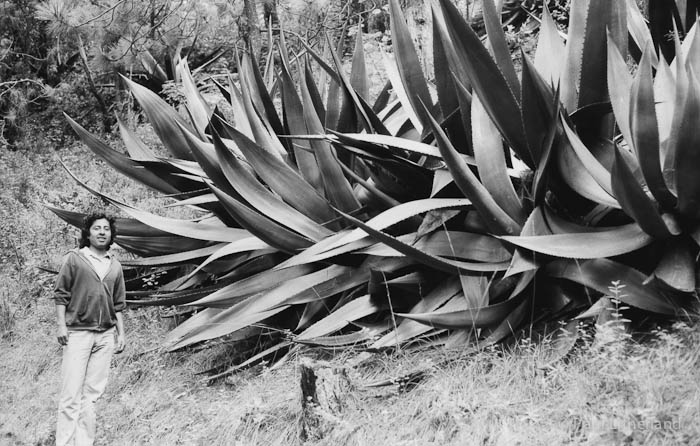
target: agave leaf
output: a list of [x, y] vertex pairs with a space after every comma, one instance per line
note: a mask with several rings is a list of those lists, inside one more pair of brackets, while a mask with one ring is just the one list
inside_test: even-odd
[[673, 118], [675, 90], [676, 91], [675, 80], [670, 68], [665, 58], [661, 58], [657, 67], [657, 72], [654, 81], [654, 93], [656, 108], [656, 115], [658, 123], [661, 155], [663, 160], [666, 156], [666, 142], [670, 135]]
[[673, 192], [677, 192], [676, 187], [676, 173], [675, 168], [678, 145], [681, 138], [682, 123], [686, 117], [686, 103], [689, 98], [689, 74], [686, 70], [683, 56], [678, 51], [672, 69], [675, 73], [676, 80], [675, 85], [675, 91], [673, 99], [673, 111], [669, 135], [662, 149], [662, 153], [665, 153], [664, 164], [664, 175], [667, 184], [671, 188]]
[[178, 62], [176, 69], [183, 87], [183, 91], [187, 102], [187, 108], [189, 111], [194, 125], [199, 135], [204, 135], [212, 113], [211, 109], [202, 96], [196, 85], [189, 68], [186, 57]]
[[613, 40], [619, 49], [626, 50], [627, 46], [626, 7], [625, 2], [610, 2], [606, 0], [576, 0], [571, 5], [565, 64], [561, 83], [563, 104], [567, 110], [573, 111], [592, 104], [608, 102], [608, 93], [605, 83], [600, 81], [605, 80], [607, 68], [604, 60], [599, 56], [606, 51], [606, 29], [608, 29]]
[[127, 303], [128, 303], [140, 306], [160, 306], [187, 305], [211, 293], [213, 289], [222, 287], [223, 285], [219, 284], [214, 287], [181, 290], [164, 293], [154, 293], [150, 296], [157, 298], [148, 300], [140, 299], [136, 300], [128, 299], [129, 294], [127, 291]]
[[[553, 234], [550, 224], [551, 219], [546, 212], [546, 206], [540, 205], [533, 210], [524, 224], [520, 236], [534, 236], [549, 235]], [[505, 278], [524, 272], [532, 272], [532, 275], [541, 265], [541, 261], [536, 253], [525, 250], [521, 248], [516, 248], [513, 254], [510, 266], [504, 277]], [[563, 231], [565, 233], [576, 232], [578, 231]], [[585, 232], [583, 229], [578, 232]]]
[[527, 317], [532, 317], [532, 297], [527, 296], [513, 311], [512, 310], [499, 325], [492, 329], [487, 327], [482, 333], [487, 333], [488, 335], [485, 339], [479, 342], [480, 349], [500, 342], [515, 334], [515, 331], [526, 318]]
[[[290, 300], [299, 303], [314, 300], [315, 291], [316, 287], [325, 288], [330, 294], [326, 295], [325, 297], [336, 293], [333, 286], [328, 286], [329, 282], [331, 285], [335, 280], [344, 276], [347, 278], [348, 274], [354, 272], [352, 267], [337, 265], [333, 265], [326, 268], [301, 276], [290, 279], [254, 298], [249, 300], [250, 311], [260, 311], [282, 307], [285, 308], [289, 305], [284, 302]], [[366, 274], [365, 282], [369, 276]], [[304, 299], [299, 299], [303, 295]]]
[[559, 91], [558, 87], [553, 99], [554, 106], [551, 110], [552, 112], [549, 118], [549, 122], [546, 127], [546, 132], [542, 141], [541, 150], [537, 169], [535, 170], [532, 185], [532, 192], [534, 204], [538, 206], [544, 202], [546, 195], [547, 188], [546, 188], [549, 175], [549, 168], [553, 150], [558, 131], [559, 125], [558, 121], [561, 110], [560, 108], [561, 104], [559, 97]]
[[260, 255], [267, 253], [277, 252], [277, 250], [273, 248], [258, 237], [248, 237], [226, 244], [208, 257], [191, 272], [185, 277], [189, 278], [192, 277], [200, 271], [204, 269], [210, 264], [215, 261], [230, 255], [239, 253], [256, 251]]
[[328, 67], [331, 73], [333, 73], [330, 77], [331, 81], [328, 86], [328, 90], [326, 104], [325, 127], [331, 129], [336, 130], [340, 130], [340, 119], [344, 103], [349, 102], [346, 98], [345, 93], [341, 85], [342, 82], [336, 72], [332, 68]]
[[130, 252], [137, 255], [146, 257], [172, 254], [184, 251], [199, 249], [208, 245], [207, 241], [177, 236], [136, 237], [138, 236], [133, 236], [117, 235], [115, 240], [118, 245]]
[[241, 226], [247, 229], [254, 235], [273, 247], [291, 253], [297, 250], [305, 248], [312, 244], [311, 240], [291, 230], [251, 209], [212, 184], [208, 184], [224, 207]]
[[189, 174], [188, 178], [195, 182], [199, 183], [203, 186], [204, 180], [207, 176], [206, 174], [200, 165], [194, 161], [181, 160], [172, 158], [161, 159], [162, 161], [167, 163], [177, 169], [180, 177], [184, 177]]
[[[357, 104], [363, 111], [371, 126], [373, 130], [376, 134], [387, 135], [391, 135], [388, 129], [384, 124], [372, 107], [363, 97], [357, 95]], [[359, 124], [357, 128], [360, 128]]]
[[[499, 240], [491, 236], [458, 231], [439, 231], [424, 237], [413, 243], [411, 242], [415, 235], [410, 233], [396, 238], [405, 243], [411, 243], [415, 248], [422, 250], [431, 255], [482, 262], [496, 263], [508, 261], [511, 257], [510, 252], [504, 248]], [[376, 244], [358, 251], [358, 252], [374, 256], [401, 256], [399, 252], [382, 244]]]
[[[458, 146], [456, 148], [462, 153], [466, 155], [473, 155], [472, 138], [472, 128], [471, 107], [472, 95], [463, 82], [455, 77], [453, 77], [453, 83], [456, 88], [457, 94], [457, 99], [459, 106], [459, 111], [464, 134], [465, 134], [465, 143], [463, 148]], [[454, 96], [454, 90], [449, 93]]]
[[249, 232], [245, 230], [237, 228], [231, 228], [221, 225], [217, 225], [198, 223], [162, 217], [124, 205], [106, 197], [101, 196], [119, 209], [145, 224], [157, 229], [176, 235], [184, 237], [208, 241], [229, 242], [233, 242], [250, 236]]
[[78, 179], [68, 168], [64, 166], [67, 172], [82, 186], [93, 194], [99, 197], [113, 205], [142, 223], [170, 234], [178, 235], [183, 237], [214, 242], [231, 242], [251, 236], [249, 232], [245, 230], [219, 225], [206, 224], [163, 217], [144, 211], [134, 208], [97, 191]]
[[[676, 198], [669, 190], [663, 177], [659, 148], [659, 136], [652, 76], [651, 55], [654, 51], [650, 47], [645, 49], [633, 86], [631, 97], [630, 116], [630, 125], [634, 146], [638, 156], [640, 167], [650, 191], [665, 210], [672, 210], [676, 204]], [[620, 156], [616, 155], [616, 160]]]
[[192, 160], [192, 156], [188, 149], [188, 146], [179, 129], [180, 125], [192, 132], [192, 127], [174, 110], [163, 100], [159, 98], [156, 94], [144, 87], [122, 76], [122, 78], [132, 93], [143, 109], [155, 132], [163, 143], [167, 150], [175, 157], [187, 160]]
[[143, 52], [139, 52], [138, 60], [149, 75], [161, 82], [166, 82], [168, 78], [165, 72], [162, 67], [155, 58], [149, 50], [144, 48]]
[[[365, 190], [372, 196], [369, 199], [372, 204], [372, 208], [376, 206], [379, 209], [385, 209], [399, 204], [399, 201], [397, 200], [375, 187], [373, 181], [366, 181], [359, 176], [351, 169], [341, 162], [339, 164], [345, 174], [354, 180], [356, 184], [354, 191], [358, 196], [358, 201], [362, 204], [367, 206], [366, 202], [362, 201], [361, 196], [359, 191]], [[358, 192], [358, 185], [362, 187]], [[374, 204], [377, 202], [382, 204]]]
[[695, 291], [696, 287], [695, 264], [695, 258], [686, 240], [675, 238], [665, 247], [665, 251], [653, 274], [656, 277], [671, 287], [679, 291], [691, 293]]
[[[286, 68], [283, 66], [280, 71], [282, 102], [286, 122], [290, 132], [293, 134], [305, 134], [309, 133], [304, 115], [305, 111], [301, 100], [297, 94], [296, 88], [293, 81]], [[308, 141], [304, 140], [298, 140], [293, 149], [297, 166], [303, 178], [318, 190], [322, 190], [323, 185], [322, 176], [315, 156]]]
[[[457, 305], [463, 305], [458, 299], [451, 299], [455, 294], [459, 293], [461, 287], [459, 282], [455, 277], [451, 277], [442, 282], [422, 299], [411, 309], [410, 313], [419, 313], [431, 312], [444, 305], [445, 311], [449, 311], [456, 309]], [[397, 345], [414, 338], [431, 330], [431, 327], [409, 319], [403, 319], [394, 330], [388, 333], [373, 343], [369, 348], [376, 349]]]
[[119, 172], [156, 190], [166, 194], [172, 194], [181, 192], [170, 183], [157, 175], [150, 170], [144, 169], [136, 162], [109, 147], [107, 144], [93, 135], [68, 116], [64, 114], [70, 125], [80, 138], [94, 153], [102, 158], [112, 167]]
[[685, 56], [687, 65], [692, 68], [693, 72], [696, 73], [700, 72], [700, 55], [696, 54], [700, 51], [700, 33], [697, 32], [697, 27], [696, 22], [686, 35], [683, 42], [683, 52]]
[[[351, 132], [358, 131], [365, 127], [369, 121], [363, 123], [361, 118], [358, 113], [363, 108], [359, 105], [362, 100], [360, 93], [354, 90], [356, 86], [353, 82], [356, 68], [355, 65], [357, 59], [353, 57], [350, 76], [343, 81], [339, 76], [340, 83], [334, 85], [339, 93], [339, 113], [336, 126], [334, 126], [335, 130], [343, 132]], [[337, 54], [338, 58], [342, 57], [345, 37], [340, 37], [338, 40], [337, 51], [332, 54]], [[336, 65], [336, 70], [344, 76], [345, 72], [341, 65]], [[342, 33], [346, 34], [348, 26], [344, 26]], [[354, 96], [351, 95], [349, 90], [353, 90]], [[356, 37], [361, 37], [361, 33], [358, 33]]]
[[468, 308], [479, 308], [488, 305], [489, 301], [489, 279], [482, 274], [478, 275], [468, 274], [462, 274], [459, 276], [465, 300]]
[[346, 327], [351, 322], [375, 313], [381, 309], [370, 299], [370, 295], [366, 295], [354, 299], [334, 311], [329, 315], [312, 325], [301, 333], [295, 339], [296, 342], [305, 341], [321, 336], [325, 336]]
[[276, 287], [245, 299], [207, 320], [205, 325], [196, 325], [182, 335], [172, 349], [180, 348], [189, 345], [229, 334], [249, 325], [260, 322], [282, 311], [289, 306], [279, 304], [285, 299], [330, 278], [333, 274], [338, 275], [346, 271], [349, 267], [332, 266], [323, 270], [289, 280]]
[[267, 217], [285, 226], [314, 241], [318, 241], [332, 234], [332, 232], [285, 203], [275, 196], [266, 188], [250, 173], [244, 168], [241, 162], [229, 151], [224, 147], [219, 138], [215, 135], [214, 140], [219, 162], [226, 177], [237, 192], [258, 211]]
[[207, 308], [193, 315], [168, 333], [165, 337], [163, 343], [166, 347], [171, 346], [186, 333], [199, 325], [204, 325], [223, 311], [220, 309]]
[[683, 216], [694, 219], [700, 218], [700, 177], [697, 173], [697, 168], [700, 164], [700, 152], [696, 149], [700, 143], [700, 134], [697, 130], [695, 117], [700, 116], [700, 90], [698, 86], [698, 80], [693, 71], [690, 67], [688, 76], [689, 82], [685, 104], [678, 132], [678, 142], [676, 148], [675, 161], [674, 165], [675, 171], [676, 186], [678, 197], [678, 209]]
[[385, 282], [387, 285], [391, 285], [402, 286], [406, 288], [412, 288], [410, 287], [420, 286], [428, 283], [431, 278], [426, 272], [420, 271], [409, 273], [395, 278], [386, 280]]
[[420, 142], [394, 136], [378, 134], [352, 133], [344, 133], [335, 135], [326, 135], [331, 141], [337, 138], [343, 141], [358, 141], [361, 143], [368, 143], [380, 145], [385, 145], [392, 148], [404, 150], [418, 154], [435, 157], [441, 157], [439, 150], [434, 146]]
[[[324, 253], [330, 249], [333, 249], [333, 246], [336, 242], [344, 237], [352, 231], [350, 230], [344, 229], [318, 242], [312, 246], [293, 256], [276, 266], [275, 269], [284, 268], [296, 265], [315, 262], [317, 256]], [[368, 241], [363, 246], [367, 246], [372, 243]]]
[[[331, 51], [332, 56], [336, 67], [338, 77], [340, 80], [340, 85], [345, 94], [351, 99], [356, 111], [361, 119], [361, 124], [368, 132], [372, 132], [373, 128], [370, 120], [366, 113], [366, 108], [362, 106], [362, 102], [358, 97], [349, 80], [342, 69], [342, 63], [339, 57], [335, 52]], [[326, 37], [329, 44], [331, 43]]]
[[346, 270], [341, 274], [333, 276], [328, 279], [285, 299], [280, 305], [290, 305], [317, 302], [332, 296], [352, 289], [365, 284], [370, 280], [370, 271], [375, 267], [380, 268], [387, 273], [406, 266], [408, 262], [404, 259], [392, 259], [389, 264], [380, 260], [374, 259], [366, 261], [363, 265], [358, 268], [354, 268], [346, 267]]
[[431, 198], [434, 197], [441, 191], [449, 185], [453, 183], [453, 178], [449, 170], [445, 168], [440, 168], [434, 172], [433, 183], [430, 195]]
[[330, 336], [322, 336], [316, 337], [306, 340], [294, 339], [294, 341], [302, 344], [315, 346], [336, 348], [339, 347], [363, 344], [375, 338], [388, 330], [388, 324], [378, 324], [375, 326], [363, 327], [358, 331], [346, 334]]
[[397, 93], [399, 89], [405, 92], [408, 102], [401, 101], [418, 117], [418, 125], [416, 129], [421, 132], [427, 121], [426, 112], [420, 103], [432, 106], [432, 101], [427, 82], [425, 78], [404, 16], [401, 10], [398, 0], [389, 0], [389, 9], [391, 17], [390, 21], [392, 37], [392, 44], [396, 60], [400, 81], [392, 79], [392, 84]]
[[625, 285], [624, 293], [618, 296], [619, 300], [631, 306], [656, 313], [672, 315], [677, 313], [674, 305], [651, 285], [645, 285], [646, 276], [639, 271], [609, 259], [593, 259], [582, 262], [561, 260], [550, 264], [546, 267], [546, 272], [551, 276], [573, 281], [604, 294], [608, 294], [611, 281], [619, 281]]
[[[559, 172], [563, 180], [575, 191], [582, 196], [597, 203], [616, 208], [620, 207], [619, 203], [605, 190], [600, 185], [593, 177], [586, 168], [583, 162], [577, 155], [570, 143], [560, 141], [556, 150]], [[592, 164], [600, 169], [606, 170], [597, 160]]]
[[634, 251], [649, 244], [653, 241], [653, 237], [646, 233], [635, 223], [634, 223], [607, 230], [596, 232], [545, 235], [537, 236], [503, 236], [499, 238], [515, 245], [532, 251], [557, 257], [573, 259], [590, 259], [615, 256]]
[[506, 270], [508, 266], [508, 262], [496, 263], [474, 263], [452, 260], [433, 256], [402, 242], [395, 238], [380, 231], [376, 230], [359, 220], [349, 215], [336, 210], [341, 216], [351, 223], [357, 226], [373, 238], [395, 249], [410, 258], [433, 268], [451, 273], [460, 272], [483, 272], [502, 271]]
[[356, 38], [351, 67], [351, 72], [350, 83], [360, 98], [369, 99], [369, 94], [370, 86], [368, 78], [363, 45], [362, 23], [358, 23], [357, 31], [355, 35]]
[[326, 112], [321, 94], [316, 83], [314, 82], [314, 78], [310, 63], [307, 57], [304, 67], [304, 72], [303, 81], [305, 84], [313, 103], [315, 111], [322, 123], [326, 123]]
[[[217, 200], [214, 194], [208, 193], [181, 200], [171, 204], [163, 206], [165, 208], [169, 208], [187, 206], [196, 206], [206, 204], [216, 204]], [[201, 210], [203, 208], [198, 208]]]
[[191, 153], [208, 178], [216, 184], [223, 190], [230, 195], [240, 198], [237, 192], [230, 185], [221, 169], [213, 144], [203, 142], [194, 135], [183, 128], [181, 128], [184, 138], [187, 143]]
[[482, 217], [492, 228], [494, 233], [501, 234], [519, 234], [521, 229], [520, 225], [509, 216], [496, 202], [486, 189], [478, 180], [455, 149], [435, 120], [430, 116], [430, 123], [441, 153], [457, 185], [466, 197], [470, 199]]
[[475, 95], [472, 99], [471, 110], [473, 150], [478, 169], [480, 179], [483, 186], [500, 208], [504, 210], [513, 221], [520, 223], [524, 222], [526, 218], [525, 212], [508, 174], [506, 161], [503, 148], [502, 140], [495, 126], [484, 109], [479, 97]]
[[[311, 144], [323, 183], [326, 194], [331, 204], [345, 211], [349, 212], [361, 207], [353, 193], [352, 188], [343, 173], [338, 160], [335, 154], [335, 150], [327, 141], [313, 139]], [[301, 88], [304, 105], [303, 106], [303, 117], [310, 133], [315, 134], [324, 134], [325, 132], [322, 124], [315, 112], [310, 94], [306, 88], [306, 85], [302, 83]]]
[[607, 49], [607, 82], [610, 99], [614, 114], [616, 118], [616, 122], [624, 138], [629, 144], [633, 143], [632, 133], [630, 127], [630, 100], [633, 77], [628, 71], [626, 63], [620, 51], [613, 41], [612, 37], [608, 32]]
[[[239, 65], [239, 73], [241, 76], [241, 88], [243, 93], [249, 93], [250, 98], [258, 111], [262, 114], [264, 113], [265, 119], [270, 125], [275, 134], [284, 134], [284, 128], [277, 114], [276, 108], [272, 99], [268, 91], [263, 78], [258, 68], [258, 64], [254, 54], [252, 52], [249, 54], [245, 52]], [[247, 114], [250, 120], [255, 115]], [[244, 82], [247, 88], [243, 87]]]
[[259, 323], [272, 316], [283, 311], [286, 307], [281, 307], [271, 310], [257, 313], [241, 311], [239, 306], [246, 303], [245, 301], [239, 304], [215, 314], [208, 319], [198, 319], [197, 322], [202, 325], [195, 325], [189, 332], [185, 332], [181, 337], [173, 339], [173, 343], [167, 346], [167, 351], [171, 352], [194, 344], [223, 336], [228, 335], [253, 324]]
[[522, 94], [521, 98], [522, 110], [522, 117], [528, 144], [529, 153], [536, 167], [541, 165], [551, 121], [558, 116], [553, 112], [559, 107], [559, 98], [554, 96], [554, 92], [541, 77], [526, 54], [521, 49], [521, 58], [523, 63], [522, 74]]
[[612, 190], [610, 173], [587, 148], [578, 136], [569, 126], [565, 119], [562, 116], [561, 123], [566, 136], [566, 140], [590, 175], [606, 193], [612, 195]]
[[438, 0], [437, 5], [433, 5], [435, 19], [434, 24], [440, 31], [443, 41], [449, 41], [454, 44], [460, 69], [454, 73], [465, 72], [491, 118], [510, 147], [523, 157], [527, 152], [527, 145], [521, 115], [521, 110], [518, 98], [497, 66], [477, 36], [462, 17], [456, 7], [448, 0]]
[[[401, 104], [402, 110], [405, 113], [414, 129], [419, 133], [422, 133], [424, 127], [418, 112], [411, 103], [411, 98], [404, 85], [400, 77], [400, 73], [398, 67], [397, 69], [398, 63], [394, 58], [387, 54], [382, 58], [386, 74], [393, 87], [393, 92], [397, 97]], [[395, 132], [398, 134], [401, 132]]]
[[283, 69], [289, 70], [290, 66], [289, 55], [286, 43], [285, 33], [283, 28], [282, 23], [279, 24], [280, 28], [278, 44], [279, 48], [279, 55], [282, 63]]
[[276, 270], [268, 269], [246, 278], [227, 285], [213, 293], [211, 293], [197, 301], [192, 303], [193, 306], [218, 307], [229, 307], [233, 304], [240, 302], [247, 297], [261, 293], [275, 288], [288, 281], [313, 273], [318, 268], [312, 265], [299, 265], [293, 267]]
[[[115, 218], [115, 224], [117, 231], [117, 237], [122, 236], [151, 237], [167, 236], [169, 233], [149, 226], [135, 219], [129, 218]], [[45, 207], [66, 222], [77, 228], [82, 228], [84, 219], [88, 214], [72, 211], [64, 210], [45, 203]]]
[[250, 122], [247, 116], [243, 97], [241, 91], [235, 84], [232, 76], [228, 75], [228, 80], [230, 100], [234, 122], [233, 123], [234, 127], [249, 138], [254, 140], [254, 136]]
[[123, 266], [131, 267], [142, 266], [160, 266], [176, 264], [184, 264], [189, 263], [195, 260], [207, 257], [227, 245], [223, 243], [219, 243], [217, 244], [194, 250], [178, 252], [174, 254], [137, 259], [124, 260], [120, 261]]
[[[459, 56], [454, 40], [447, 38], [447, 25], [442, 15], [436, 13], [440, 6], [435, 3], [431, 3], [432, 29], [432, 34], [438, 38], [441, 44], [447, 64], [445, 68], [445, 74], [449, 74], [453, 79], [459, 79], [467, 87], [469, 91], [472, 91], [472, 86], [469, 80], [469, 75], [467, 71], [465, 60]], [[437, 63], [434, 69], [438, 69]], [[440, 106], [439, 102], [436, 106]]]
[[[630, 37], [632, 38], [639, 49], [643, 50], [648, 47], [653, 49], [654, 43], [650, 31], [645, 19], [640, 10], [636, 0], [626, 0], [627, 4], [627, 25]], [[652, 57], [651, 62], [652, 66], [657, 67], [659, 59], [653, 51], [651, 55]]]
[[497, 66], [499, 67], [509, 87], [516, 98], [520, 96], [520, 86], [516, 72], [511, 58], [510, 51], [507, 44], [501, 21], [501, 2], [497, 8], [493, 0], [487, 0], [482, 2], [484, 23], [488, 38], [489, 45]]
[[[653, 236], [659, 238], [665, 238], [671, 235], [660, 215], [657, 210], [655, 205], [642, 189], [634, 177], [632, 172], [620, 153], [617, 147], [615, 149], [615, 162], [613, 166], [612, 185], [618, 201], [626, 213], [634, 218], [635, 220], [644, 231]], [[659, 155], [657, 151], [653, 156]]]
[[458, 210], [451, 210], [437, 210], [428, 212], [423, 219], [417, 231], [416, 240], [422, 238], [438, 229], [443, 228], [445, 224], [461, 212]]
[[221, 128], [222, 136], [232, 139], [258, 174], [268, 186], [288, 203], [313, 220], [319, 223], [330, 221], [335, 217], [327, 201], [294, 170], [288, 165], [260, 147], [235, 129], [225, 125]]
[[[267, 125], [272, 129], [276, 128], [264, 119], [262, 114], [265, 109], [263, 101], [254, 79], [249, 78], [254, 76], [247, 71], [256, 71], [252, 66], [247, 69], [240, 72], [240, 80], [241, 90], [245, 112], [251, 127], [255, 142], [266, 151], [282, 161], [287, 159], [287, 153], [285, 148], [276, 135], [285, 133], [280, 123], [280, 131], [276, 133], [269, 130]], [[251, 63], [244, 55], [243, 61], [241, 65], [245, 67]], [[264, 94], [268, 93], [263, 88]], [[274, 116], [278, 119], [275, 111]]]
[[[158, 161], [158, 159], [155, 155], [143, 142], [140, 138], [125, 125], [118, 115], [117, 120], [120, 132], [120, 136], [123, 141], [131, 159], [137, 161]], [[75, 122], [71, 120], [68, 122]]]
[[436, 105], [440, 110], [440, 116], [445, 117], [460, 107], [460, 103], [454, 93], [455, 84], [453, 82], [453, 77], [450, 71], [449, 62], [447, 54], [448, 49], [444, 43], [437, 27], [432, 26], [433, 50], [433, 62], [435, 79], [434, 79], [438, 100]]
[[[385, 211], [367, 221], [367, 225], [377, 230], [382, 230], [416, 215], [437, 209], [458, 208], [463, 208], [471, 205], [471, 201], [464, 199], [424, 199], [401, 204]], [[364, 238], [366, 235], [361, 229], [355, 229], [326, 247], [326, 251]]]
[[[297, 320], [296, 327], [292, 330], [295, 332], [300, 332], [307, 328], [312, 324], [333, 311], [337, 306], [329, 306], [329, 302], [326, 302], [326, 298], [322, 300], [315, 300], [303, 305], [303, 311]], [[346, 300], [345, 295], [338, 298], [338, 302], [342, 304], [349, 301], [349, 296]]]
[[392, 89], [391, 82], [387, 80], [378, 95], [375, 101], [372, 105], [372, 109], [375, 113], [379, 113], [384, 110], [388, 107], [391, 96]]
[[534, 65], [544, 79], [553, 85], [558, 85], [562, 68], [562, 59], [560, 55], [564, 54], [565, 49], [565, 45], [560, 35], [557, 26], [552, 17], [548, 7], [544, 3], [539, 35], [535, 54]]
[[[446, 312], [443, 310], [438, 310], [431, 313], [396, 313], [397, 316], [404, 317], [433, 327], [451, 329], [482, 328], [501, 323], [525, 298], [525, 294], [516, 297], [497, 304]], [[466, 306], [466, 301], [461, 300], [462, 307]]]

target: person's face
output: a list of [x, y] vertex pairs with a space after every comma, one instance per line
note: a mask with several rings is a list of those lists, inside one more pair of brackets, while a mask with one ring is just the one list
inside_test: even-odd
[[111, 239], [111, 228], [108, 220], [103, 218], [97, 220], [91, 225], [90, 230], [89, 238], [90, 246], [102, 250], [106, 250], [108, 246]]

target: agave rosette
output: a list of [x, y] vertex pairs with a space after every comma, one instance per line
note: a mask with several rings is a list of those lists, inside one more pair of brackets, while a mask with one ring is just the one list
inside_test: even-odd
[[[129, 80], [125, 81], [172, 158], [158, 158], [123, 125], [121, 134], [130, 156], [119, 153], [69, 119], [82, 141], [115, 169], [184, 204], [203, 210], [196, 222], [161, 217], [103, 196], [131, 218], [120, 219], [117, 243], [143, 257], [124, 265], [167, 272], [184, 265], [181, 275], [153, 292], [130, 288], [130, 301], [142, 305], [187, 305], [199, 311], [167, 336], [166, 345], [172, 350], [224, 336], [236, 341], [260, 335], [263, 324], [286, 336], [272, 336], [264, 349], [224, 374], [265, 356], [303, 345], [389, 347], [431, 336], [446, 345], [501, 341], [524, 322], [569, 317], [591, 306], [584, 289], [605, 292], [612, 279], [628, 285], [626, 303], [655, 313], [674, 314], [678, 306], [671, 290], [694, 291], [695, 247], [688, 247], [682, 237], [699, 238], [691, 209], [697, 188], [688, 175], [693, 153], [680, 148], [691, 144], [685, 109], [654, 103], [654, 89], [696, 99], [683, 101], [683, 107], [697, 106], [693, 69], [679, 63], [665, 71], [666, 81], [651, 82], [652, 52], [647, 51], [635, 80], [616, 71], [620, 62], [610, 49], [608, 61], [598, 56], [618, 44], [625, 49], [628, 26], [637, 43], [647, 36], [632, 5], [600, 0], [576, 0], [566, 45], [545, 9], [535, 62], [523, 55], [520, 76], [513, 65], [495, 5], [485, 1], [486, 47], [447, 0], [433, 4], [435, 75], [432, 85], [425, 78], [397, 1], [390, 1], [394, 55], [387, 65], [390, 83], [371, 107], [361, 42], [356, 47], [350, 77], [345, 74], [337, 57], [329, 64], [308, 47], [310, 58], [291, 66], [282, 32], [278, 45], [281, 58], [274, 87], [267, 84], [250, 55], [240, 58], [237, 78], [219, 86], [234, 112], [230, 123], [204, 101], [184, 61], [179, 66], [190, 120], [182, 117], [155, 94]], [[648, 122], [662, 109], [674, 119], [657, 119], [671, 126], [666, 139], [652, 147]], [[613, 144], [613, 114], [597, 113], [611, 103], [616, 117], [629, 110], [629, 118], [619, 125], [628, 147]], [[624, 255], [656, 247], [665, 253], [653, 269]], [[326, 102], [312, 76], [311, 58], [331, 79]], [[676, 155], [667, 172], [643, 160], [653, 151]], [[606, 79], [627, 86], [609, 99]], [[52, 208], [62, 218], [75, 225], [80, 215]], [[279, 116], [271, 91], [278, 91], [282, 112]], [[690, 267], [678, 270], [676, 263], [688, 260]], [[671, 286], [663, 289], [652, 276]], [[556, 51], [566, 54], [562, 65]]]

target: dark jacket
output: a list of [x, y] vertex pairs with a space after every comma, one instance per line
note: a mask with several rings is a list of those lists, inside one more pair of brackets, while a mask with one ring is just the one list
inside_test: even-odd
[[116, 313], [122, 311], [125, 307], [125, 285], [121, 264], [112, 256], [108, 272], [102, 281], [90, 262], [78, 249], [68, 252], [65, 257], [57, 278], [54, 293], [54, 298], [56, 305], [66, 305], [66, 324], [69, 329], [76, 330], [89, 330], [104, 331], [116, 325]]

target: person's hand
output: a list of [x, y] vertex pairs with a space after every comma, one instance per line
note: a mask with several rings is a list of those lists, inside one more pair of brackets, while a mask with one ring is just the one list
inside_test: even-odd
[[125, 348], [126, 343], [125, 338], [125, 336], [121, 334], [117, 334], [116, 342], [115, 353], [118, 354], [123, 352]]
[[68, 344], [68, 331], [66, 326], [64, 325], [59, 325], [57, 331], [57, 338], [60, 345], [64, 346]]

